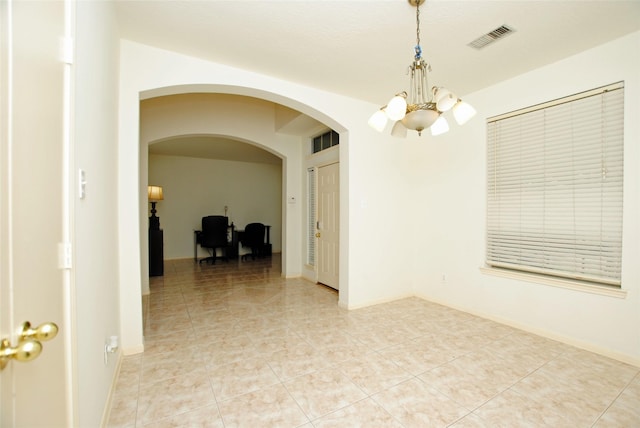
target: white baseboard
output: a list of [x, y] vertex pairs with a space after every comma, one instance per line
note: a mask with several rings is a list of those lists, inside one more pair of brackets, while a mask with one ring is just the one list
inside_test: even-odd
[[122, 362], [123, 357], [121, 352], [117, 351], [115, 355], [117, 359], [115, 368], [108, 393], [106, 402], [104, 407], [103, 412], [102, 418], [100, 426], [103, 428], [107, 427], [111, 413], [113, 396], [114, 396]]
[[459, 307], [422, 295], [416, 295], [416, 297], [454, 309], [509, 326], [530, 333], [553, 340], [607, 357], [633, 366], [640, 367], [640, 359], [631, 355], [621, 353], [570, 337], [561, 335], [547, 330], [540, 329], [527, 325], [516, 322], [512, 320], [494, 316], [494, 315], [471, 310], [469, 308]]
[[144, 345], [142, 344], [140, 345], [133, 346], [131, 347], [123, 348], [121, 353], [125, 356], [133, 355], [141, 353], [145, 352], [144, 351]]
[[344, 306], [345, 309], [352, 310], [358, 309], [371, 306], [387, 303], [407, 298], [416, 297], [420, 297], [410, 293], [404, 295], [378, 299], [369, 301], [365, 303], [363, 303], [356, 305], [352, 305]]

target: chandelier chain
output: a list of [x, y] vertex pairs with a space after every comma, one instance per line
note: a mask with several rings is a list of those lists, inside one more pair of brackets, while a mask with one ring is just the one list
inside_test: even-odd
[[418, 4], [416, 6], [416, 35], [417, 45], [420, 45], [420, 13], [419, 8], [420, 4], [418, 1]]
[[415, 58], [416, 60], [420, 60], [422, 55], [422, 49], [420, 45], [421, 41], [420, 40], [420, 11], [419, 9], [420, 5], [420, 1], [418, 1], [416, 5], [416, 39], [415, 54]]

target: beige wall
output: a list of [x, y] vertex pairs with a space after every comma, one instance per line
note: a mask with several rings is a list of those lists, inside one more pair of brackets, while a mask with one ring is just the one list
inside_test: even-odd
[[[165, 200], [156, 205], [164, 233], [164, 259], [193, 258], [193, 230], [200, 228], [201, 216], [211, 214], [224, 214], [224, 205], [228, 206], [230, 220], [240, 229], [250, 222], [258, 221], [272, 226], [270, 234], [274, 253], [283, 251], [282, 205], [302, 212], [299, 230], [290, 232], [290, 250], [305, 253], [307, 231], [306, 168], [339, 162], [338, 147], [311, 155], [311, 138], [327, 130], [326, 126], [281, 106], [254, 98], [193, 92], [186, 94], [145, 99], [141, 104], [142, 139], [150, 144], [149, 151], [153, 152], [153, 142], [187, 134], [206, 132], [214, 138], [222, 132], [229, 133], [235, 137], [247, 134], [247, 123], [251, 124], [251, 134], [260, 136], [258, 141], [238, 144], [253, 144], [273, 153], [282, 153], [295, 162], [304, 159], [305, 169], [293, 180], [301, 182], [300, 193], [290, 192], [295, 202], [283, 198], [283, 163], [278, 165], [148, 154], [148, 183], [164, 186]], [[314, 267], [305, 265], [303, 275], [312, 281], [316, 277]], [[198, 248], [198, 256], [206, 256], [205, 252]], [[171, 144], [179, 144], [179, 139]], [[241, 254], [247, 250], [240, 248]]]
[[[228, 206], [228, 218], [239, 230], [251, 222], [260, 222], [271, 226], [271, 241], [274, 252], [281, 252], [282, 184], [282, 166], [272, 164], [240, 162], [161, 155], [150, 155], [149, 160], [149, 183], [163, 186], [164, 200], [156, 205], [164, 234], [164, 259], [192, 258], [194, 254], [193, 239], [193, 231], [201, 228], [201, 217], [208, 215], [224, 215], [224, 207]], [[207, 252], [198, 248], [199, 257], [206, 256]]]

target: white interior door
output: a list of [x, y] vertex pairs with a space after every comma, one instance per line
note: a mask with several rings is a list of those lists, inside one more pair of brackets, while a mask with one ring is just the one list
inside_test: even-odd
[[335, 289], [339, 289], [339, 279], [338, 275], [339, 257], [339, 163], [336, 163], [318, 168], [318, 187], [317, 228], [316, 232], [318, 255], [318, 282], [322, 283]]
[[[60, 48], [65, 29], [65, 1], [29, 1], [1, 0], [0, 5], [0, 209], [0, 337], [5, 358], [0, 358], [0, 366], [5, 366], [0, 374], [0, 427], [70, 427], [69, 372], [69, 357], [65, 351], [69, 342], [69, 326], [65, 319], [65, 285], [68, 272], [60, 269], [58, 245], [63, 242], [64, 200], [63, 195], [65, 123], [63, 116], [65, 66], [61, 60]], [[30, 321], [33, 328], [52, 321], [61, 329], [56, 337], [48, 341], [46, 331], [39, 330], [38, 337], [19, 338], [24, 321]], [[37, 355], [37, 342], [43, 346], [41, 352], [34, 360], [19, 362]], [[7, 355], [15, 351], [14, 358]]]

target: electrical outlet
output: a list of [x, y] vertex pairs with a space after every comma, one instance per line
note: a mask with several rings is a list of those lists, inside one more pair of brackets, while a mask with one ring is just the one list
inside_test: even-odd
[[118, 350], [119, 344], [119, 337], [117, 336], [110, 336], [110, 337], [106, 339], [104, 349], [104, 362], [106, 366], [108, 364], [108, 360], [109, 354], [113, 354], [114, 353]]

